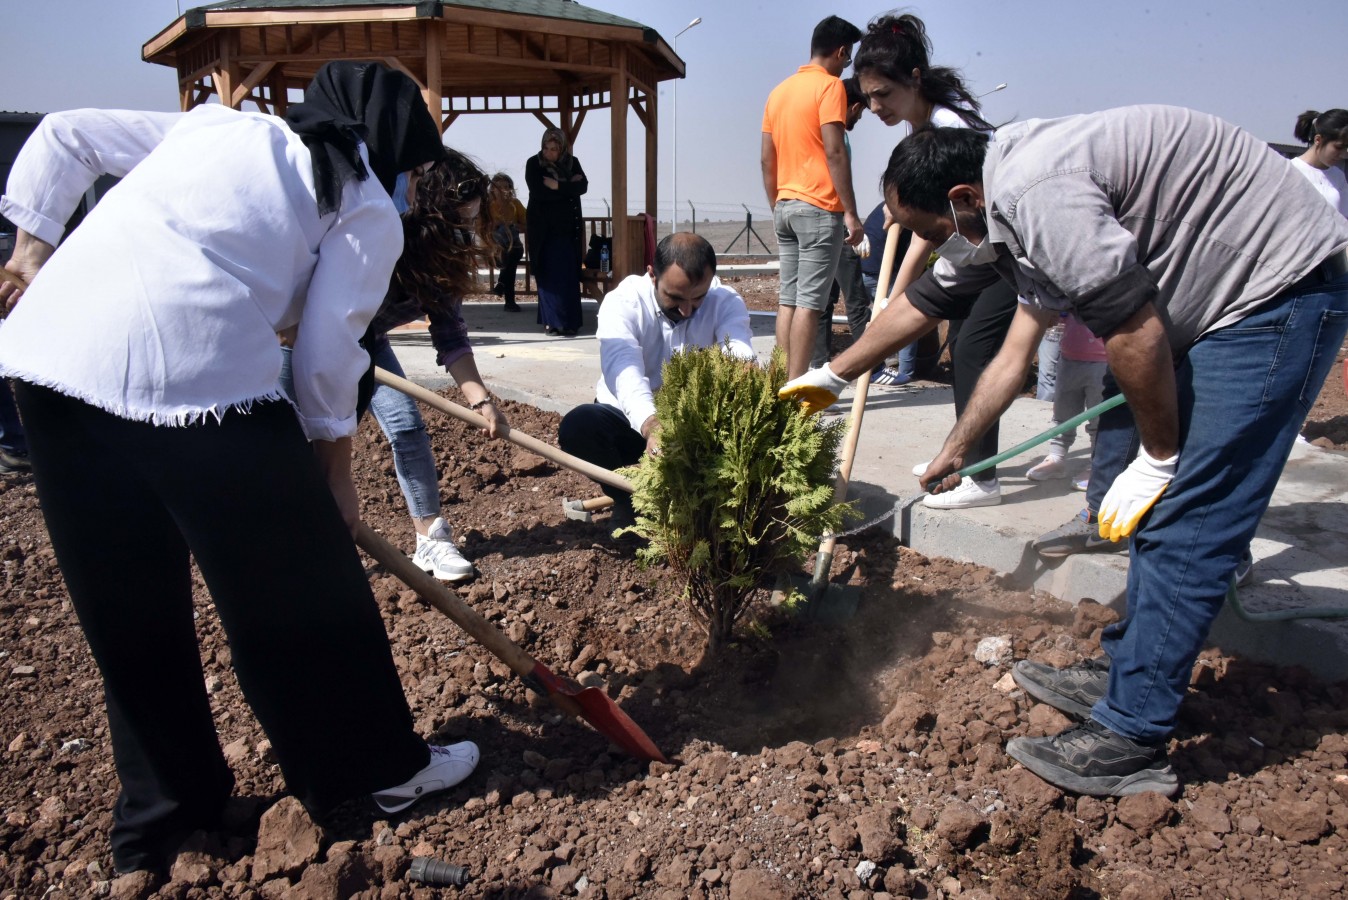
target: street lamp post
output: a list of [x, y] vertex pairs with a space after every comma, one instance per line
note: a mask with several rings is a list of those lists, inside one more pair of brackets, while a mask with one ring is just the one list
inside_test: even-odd
[[[678, 139], [677, 124], [677, 108], [678, 86], [679, 79], [674, 80], [673, 92], [672, 167], [673, 172], [672, 185], [672, 206], [671, 233], [677, 230], [677, 143]], [[674, 36], [673, 47], [676, 57], [678, 54], [678, 39], [681, 35], [702, 22], [701, 17], [696, 17], [685, 27]]]

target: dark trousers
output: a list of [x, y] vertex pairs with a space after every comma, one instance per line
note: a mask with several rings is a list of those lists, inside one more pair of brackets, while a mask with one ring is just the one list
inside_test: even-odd
[[10, 453], [27, 454], [27, 445], [24, 429], [19, 419], [16, 407], [11, 393], [9, 380], [0, 378], [0, 448]]
[[273, 746], [289, 789], [316, 815], [352, 797], [402, 783], [427, 763], [426, 745], [415, 733], [376, 605], [349, 533], [289, 404], [275, 401], [182, 428], [129, 421], [47, 389], [16, 381], [16, 395], [27, 426], [38, 497], [73, 604], [103, 679], [113, 750], [122, 788], [111, 829], [114, 859], [120, 869], [155, 868], [188, 832], [212, 826], [232, 788], [205, 689], [193, 611], [189, 554], [195, 558], [213, 598], [242, 690]]
[[[611, 470], [638, 463], [646, 448], [646, 439], [632, 427], [621, 410], [613, 406], [596, 402], [577, 407], [566, 414], [559, 427], [559, 446], [563, 451], [593, 464]], [[601, 490], [614, 500], [614, 511], [616, 515], [631, 514], [633, 510], [630, 494], [602, 484]]]
[[522, 259], [524, 250], [518, 235], [515, 235], [512, 242], [507, 246], [501, 247], [501, 255], [499, 263], [498, 284], [502, 291], [505, 303], [511, 304], [516, 302], [516, 281], [519, 265]]
[[[985, 368], [1001, 348], [1018, 304], [1016, 291], [1009, 283], [999, 282], [982, 291], [965, 319], [950, 322], [950, 342], [955, 410], [957, 417], [962, 414]], [[973, 448], [964, 462], [966, 466], [988, 459], [998, 453], [999, 425], [995, 422]], [[996, 467], [972, 476], [977, 481], [989, 481], [996, 478]]]

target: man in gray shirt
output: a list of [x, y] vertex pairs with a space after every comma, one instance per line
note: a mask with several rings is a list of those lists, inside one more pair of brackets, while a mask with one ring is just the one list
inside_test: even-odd
[[1142, 445], [1138, 458], [1115, 480], [1100, 508], [1100, 534], [1115, 541], [1132, 535], [1126, 617], [1101, 637], [1106, 657], [1061, 670], [1023, 660], [1013, 674], [1026, 692], [1082, 721], [1058, 736], [1010, 740], [1007, 753], [1052, 784], [1079, 793], [1120, 796], [1149, 790], [1173, 795], [1179, 786], [1165, 749], [1197, 655], [1222, 604], [1230, 578], [1268, 503], [1288, 453], [1348, 331], [1348, 226], [1286, 161], [1251, 135], [1227, 123], [1191, 110], [1152, 106], [1016, 124], [999, 130], [994, 141], [966, 129], [919, 131], [896, 147], [883, 178], [886, 201], [900, 223], [940, 245], [942, 260], [878, 317], [859, 342], [830, 365], [790, 382], [781, 392], [813, 410], [878, 360], [962, 311], [981, 288], [1000, 276], [1014, 283], [1023, 299], [1004, 344], [921, 483], [933, 491], [950, 490], [969, 446], [1019, 395], [1041, 334], [1068, 309], [1106, 342], [1109, 365], [1135, 417]]

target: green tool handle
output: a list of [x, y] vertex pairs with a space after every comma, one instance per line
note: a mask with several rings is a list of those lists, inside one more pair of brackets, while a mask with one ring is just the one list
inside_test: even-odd
[[955, 473], [962, 478], [973, 475], [995, 466], [1059, 435], [1076, 428], [1081, 424], [1127, 402], [1125, 396], [1121, 393], [1087, 410], [1063, 423], [1047, 430], [1011, 448], [985, 460], [962, 468]]

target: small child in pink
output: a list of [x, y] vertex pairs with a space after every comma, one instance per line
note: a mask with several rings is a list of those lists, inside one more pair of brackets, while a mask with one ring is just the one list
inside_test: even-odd
[[[1064, 318], [1055, 396], [1053, 403], [1053, 424], [1057, 426], [1102, 401], [1103, 377], [1107, 369], [1105, 345], [1075, 315], [1069, 314]], [[1067, 477], [1065, 458], [1076, 438], [1076, 428], [1050, 439], [1047, 457], [1026, 473], [1031, 480], [1039, 481]], [[1089, 480], [1089, 469], [1073, 482], [1076, 489], [1085, 490]], [[1093, 444], [1097, 426], [1096, 420], [1092, 419], [1085, 426]]]

